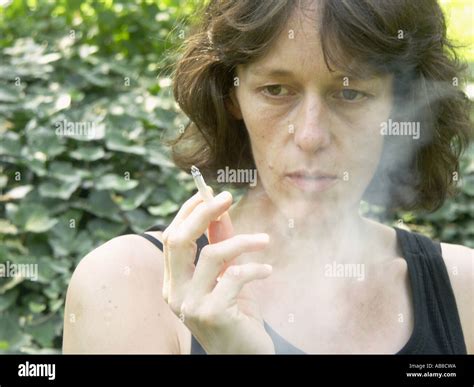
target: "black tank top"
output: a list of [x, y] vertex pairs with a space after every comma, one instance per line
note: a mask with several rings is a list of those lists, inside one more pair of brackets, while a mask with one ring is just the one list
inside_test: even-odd
[[[408, 341], [397, 354], [467, 354], [464, 338], [454, 295], [442, 254], [440, 244], [420, 234], [395, 228], [397, 240], [407, 264], [413, 297], [414, 313], [414, 329]], [[274, 342], [276, 354], [306, 354], [283, 338], [264, 321], [264, 327]], [[191, 354], [206, 354], [199, 342], [192, 335]], [[197, 241], [198, 246], [195, 263], [197, 263], [201, 249], [209, 242], [203, 234]], [[160, 241], [148, 234], [139, 234], [147, 239], [163, 251], [163, 246]], [[162, 231], [165, 227], [155, 226], [146, 231]]]

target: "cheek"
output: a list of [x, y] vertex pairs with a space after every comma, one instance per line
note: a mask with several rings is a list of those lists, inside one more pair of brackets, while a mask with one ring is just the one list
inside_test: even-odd
[[249, 100], [250, 103], [242, 108], [243, 117], [247, 126], [249, 133], [255, 137], [269, 136], [275, 134], [279, 128], [281, 130], [281, 122], [284, 121], [284, 115], [279, 113], [280, 110], [263, 103], [258, 100], [258, 98], [253, 98], [253, 100]]
[[287, 139], [287, 120], [283, 119], [275, 113], [276, 108], [271, 108], [256, 101], [247, 109], [241, 106], [244, 121], [249, 135], [253, 157], [258, 171], [260, 182], [267, 191], [273, 193], [280, 192], [277, 175], [284, 169], [285, 157], [284, 150]]
[[240, 105], [243, 117], [251, 142], [251, 144], [255, 159], [264, 159], [271, 160], [273, 155], [278, 153], [277, 149], [279, 141], [283, 140], [285, 133], [287, 122], [284, 118], [288, 115], [282, 113], [282, 110], [263, 102], [257, 97], [244, 94], [240, 101]]
[[357, 178], [362, 185], [367, 183], [372, 177], [380, 161], [384, 145], [384, 137], [380, 134], [381, 123], [389, 118], [391, 110], [391, 105], [390, 100], [383, 100], [373, 104], [363, 111], [353, 115], [351, 122], [340, 123], [341, 132], [345, 139], [343, 142], [345, 164]]
[[290, 109], [286, 106], [276, 103], [269, 103], [254, 87], [242, 85], [237, 94], [243, 118], [246, 124], [250, 134], [256, 137], [271, 135], [282, 131], [280, 130], [288, 124], [288, 117], [291, 113]]
[[[362, 108], [358, 109], [349, 108], [337, 110], [333, 110], [328, 114], [326, 123], [332, 132], [334, 138], [330, 153], [335, 164], [351, 165], [362, 171], [370, 172], [373, 165], [375, 169], [383, 148], [383, 137], [380, 133], [381, 123], [389, 117], [391, 110], [392, 102], [390, 97], [385, 96]], [[266, 169], [271, 169], [280, 163], [284, 163], [282, 151], [289, 135], [289, 118], [292, 114], [292, 109], [284, 108], [266, 103], [250, 91], [241, 89], [239, 95], [239, 104], [250, 137], [253, 154], [260, 172], [264, 174]]]

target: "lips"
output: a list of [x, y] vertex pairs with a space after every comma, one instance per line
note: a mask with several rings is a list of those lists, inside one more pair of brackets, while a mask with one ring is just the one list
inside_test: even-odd
[[338, 180], [337, 176], [329, 173], [323, 172], [317, 172], [297, 171], [287, 174], [285, 177], [292, 185], [301, 190], [307, 192], [321, 192], [326, 190], [332, 187]]

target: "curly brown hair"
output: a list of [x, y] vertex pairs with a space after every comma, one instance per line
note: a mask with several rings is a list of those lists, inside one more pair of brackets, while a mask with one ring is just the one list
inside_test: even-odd
[[[459, 160], [472, 138], [472, 123], [470, 119], [471, 102], [460, 88], [466, 67], [457, 57], [454, 44], [447, 39], [444, 14], [436, 0], [356, 0], [352, 1], [322, 0], [318, 3], [321, 16], [318, 20], [324, 59], [329, 69], [337, 68], [343, 71], [354, 71], [354, 58], [372, 71], [394, 75], [394, 107], [391, 118], [405, 121], [419, 121], [424, 129], [416, 145], [400, 137], [388, 137], [384, 139], [384, 150], [377, 171], [364, 195], [365, 200], [377, 204], [383, 192], [390, 195], [389, 208], [406, 210], [421, 209], [433, 211], [440, 207], [448, 196], [455, 192], [456, 181], [453, 177], [459, 169]], [[213, 179], [220, 168], [255, 168], [248, 135], [244, 122], [229, 114], [228, 105], [237, 65], [252, 63], [265, 55], [281, 32], [295, 8], [304, 6], [304, 1], [286, 0], [211, 0], [203, 10], [199, 23], [183, 46], [183, 53], [174, 71], [174, 95], [181, 109], [191, 119], [185, 131], [171, 142], [173, 161], [186, 172], [193, 164], [198, 166], [208, 178]], [[408, 157], [403, 164], [391, 165], [392, 156], [405, 147], [416, 147], [412, 157]]]

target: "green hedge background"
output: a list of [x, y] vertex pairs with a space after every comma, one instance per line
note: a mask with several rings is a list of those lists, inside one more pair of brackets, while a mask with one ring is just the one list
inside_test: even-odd
[[[80, 1], [76, 0], [0, 0], [0, 263], [38, 263], [38, 281], [17, 277], [0, 279], [0, 353], [60, 353], [65, 295], [69, 279], [80, 259], [97, 246], [118, 235], [141, 232], [156, 223], [167, 224], [195, 188], [190, 177], [174, 167], [163, 144], [163, 138], [176, 135], [187, 121], [179, 112], [170, 92], [169, 66], [175, 57], [173, 50], [186, 35], [188, 22], [199, 4], [197, 0]], [[385, 222], [399, 225], [403, 223], [412, 229], [445, 241], [474, 247], [474, 152], [472, 148], [463, 159], [459, 195], [433, 214], [397, 213]], [[474, 64], [472, 15], [473, 5], [469, 0], [442, 1], [451, 21], [449, 34], [469, 47], [462, 51], [465, 58]], [[57, 136], [58, 124], [84, 123], [91, 136]], [[378, 209], [367, 206], [364, 211], [378, 217]], [[467, 86], [472, 92], [472, 78]]]

